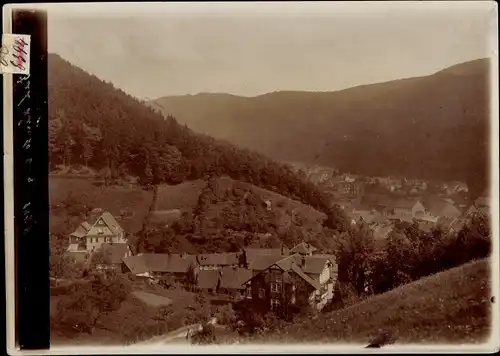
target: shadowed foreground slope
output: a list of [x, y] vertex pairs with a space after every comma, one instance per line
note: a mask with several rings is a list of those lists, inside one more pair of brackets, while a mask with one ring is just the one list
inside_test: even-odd
[[303, 319], [277, 333], [263, 335], [251, 340], [258, 343], [296, 343], [300, 342], [329, 343], [360, 343], [368, 345], [374, 338], [383, 332], [392, 333], [396, 344], [415, 343], [453, 343], [462, 344], [486, 342], [490, 332], [491, 316], [490, 268], [488, 258], [466, 264], [417, 281], [380, 295], [373, 297], [351, 307], [318, 316], [315, 320]]

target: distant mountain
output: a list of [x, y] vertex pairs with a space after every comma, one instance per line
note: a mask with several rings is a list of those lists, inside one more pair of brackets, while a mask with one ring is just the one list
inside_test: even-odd
[[148, 103], [154, 108], [175, 116], [179, 122], [193, 129], [257, 151], [277, 159], [334, 166], [344, 171], [374, 176], [399, 175], [416, 178], [443, 180], [466, 180], [473, 194], [478, 194], [486, 186], [488, 163], [489, 113], [489, 59], [481, 59], [456, 65], [429, 76], [398, 80], [384, 83], [361, 86], [334, 92], [303, 92], [281, 91], [250, 98], [224, 94], [205, 94], [164, 97]]

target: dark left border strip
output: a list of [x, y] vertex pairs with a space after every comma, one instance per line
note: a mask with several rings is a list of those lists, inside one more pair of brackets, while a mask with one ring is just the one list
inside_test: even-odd
[[16, 343], [24, 350], [46, 349], [50, 347], [50, 298], [49, 275], [49, 231], [48, 160], [48, 108], [47, 65], [47, 16], [45, 11], [33, 10], [12, 10], [12, 33], [31, 35], [30, 75], [13, 75], [13, 104], [14, 200], [15, 231], [14, 235], [16, 283]]

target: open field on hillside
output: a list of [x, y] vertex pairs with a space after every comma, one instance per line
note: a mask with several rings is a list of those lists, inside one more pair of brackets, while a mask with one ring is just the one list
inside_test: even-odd
[[[127, 232], [132, 233], [139, 231], [152, 203], [153, 196], [153, 192], [145, 190], [139, 187], [103, 186], [97, 186], [93, 185], [92, 180], [84, 178], [66, 178], [50, 177], [49, 182], [49, 197], [51, 206], [54, 207], [61, 204], [71, 195], [77, 196], [84, 195], [93, 207], [98, 207], [110, 211], [114, 216], [119, 217], [122, 212], [129, 215], [119, 220], [122, 225]], [[56, 208], [53, 212], [51, 219], [51, 227], [58, 223], [59, 215]]]
[[162, 184], [157, 187], [157, 196], [154, 210], [165, 210], [178, 209], [182, 211], [190, 211], [197, 205], [198, 198], [206, 184], [203, 180], [197, 180], [193, 181], [187, 181], [177, 185], [172, 185]]
[[371, 298], [345, 309], [323, 314], [314, 319], [303, 319], [276, 333], [259, 336], [247, 342], [268, 343], [336, 343], [334, 342], [368, 344], [383, 331], [391, 332], [396, 344], [419, 343], [451, 343], [462, 344], [486, 342], [490, 332], [491, 299], [490, 285], [489, 260], [479, 260], [420, 280]]

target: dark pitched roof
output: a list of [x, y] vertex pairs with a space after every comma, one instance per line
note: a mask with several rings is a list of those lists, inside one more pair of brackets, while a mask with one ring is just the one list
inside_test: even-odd
[[[169, 254], [151, 254], [142, 254], [135, 256], [131, 256], [124, 260], [125, 263], [130, 270], [135, 273], [152, 272], [177, 273], [187, 273], [190, 265], [196, 266], [196, 256], [191, 255]], [[134, 272], [128, 263], [130, 263], [138, 272]]]
[[452, 209], [457, 211], [455, 213], [457, 216], [461, 214], [460, 210], [454, 206], [454, 205], [447, 201], [441, 198], [428, 198], [424, 200], [423, 204], [426, 210], [427, 211], [436, 216], [441, 216], [447, 208], [448, 209]]
[[238, 265], [239, 261], [239, 257], [238, 253], [215, 253], [211, 254], [203, 254], [197, 255], [197, 260], [198, 264], [202, 266], [207, 265], [217, 265], [221, 266], [234, 265]]
[[[280, 268], [284, 271], [284, 275], [292, 271], [294, 272], [312, 286], [316, 289], [318, 289], [321, 287], [320, 283], [309, 276], [303, 271], [297, 261], [302, 261], [302, 256], [295, 254], [290, 256], [282, 256], [282, 258], [270, 264], [265, 268], [260, 271], [260, 272], [265, 270], [274, 265], [278, 266]], [[243, 283], [247, 282], [257, 275], [255, 274], [249, 278], [245, 281]], [[327, 258], [321, 257], [317, 258], [322, 260], [326, 263]], [[310, 258], [315, 256], [305, 256], [305, 258]]]
[[92, 227], [87, 221], [83, 221], [81, 224], [82, 227], [88, 232], [91, 228]]
[[[85, 237], [89, 229], [86, 229], [84, 225], [83, 226], [83, 222], [82, 224], [80, 224], [74, 232], [69, 235], [80, 238]], [[87, 224], [88, 226], [88, 223]]]
[[243, 248], [246, 262], [248, 268], [254, 270], [264, 270], [272, 264], [277, 261], [285, 257], [281, 253], [281, 248], [272, 249], [250, 248]]
[[109, 259], [109, 263], [114, 264], [119, 264], [125, 258], [127, 253], [129, 250], [128, 244], [124, 243], [113, 243], [111, 244], [107, 243], [103, 243], [101, 246], [102, 252], [107, 259]]
[[360, 203], [365, 204], [371, 206], [375, 206], [392, 207], [394, 199], [391, 197], [387, 195], [375, 193], [368, 193], [363, 196]]
[[219, 281], [219, 271], [217, 270], [202, 270], [198, 272], [197, 281], [197, 287], [201, 289], [216, 289], [218, 285]]
[[112, 214], [108, 212], [104, 212], [100, 217], [106, 224], [110, 229], [112, 232], [116, 234], [123, 231], [123, 230], [117, 221]]
[[296, 263], [296, 259], [301, 258], [301, 256], [297, 254], [293, 254], [295, 255], [288, 256], [280, 260], [273, 264], [281, 268], [282, 270], [287, 271], [291, 270], [292, 268], [292, 264]]
[[317, 281], [308, 276], [297, 264], [293, 263], [292, 263], [291, 267], [292, 271], [293, 271], [302, 278], [308, 283], [316, 289], [320, 289], [321, 287], [320, 283]]
[[418, 201], [417, 200], [407, 199], [398, 199], [393, 202], [393, 206], [394, 208], [407, 209], [411, 210]]
[[317, 250], [317, 248], [303, 241], [294, 247], [290, 250], [291, 253], [295, 253], [308, 254], [313, 252]]
[[261, 271], [265, 270], [272, 265], [282, 259], [289, 256], [275, 255], [255, 255], [249, 262], [247, 259], [247, 264], [248, 269], [256, 271]]
[[244, 283], [248, 281], [252, 277], [253, 273], [251, 270], [243, 268], [237, 267], [223, 267], [221, 271], [221, 275], [220, 288], [231, 289], [242, 289]]
[[330, 256], [322, 255], [314, 255], [312, 256], [295, 256], [295, 261], [304, 272], [308, 274], [320, 274], [323, 270], [327, 261], [334, 263], [336, 262], [334, 257]]
[[389, 217], [390, 220], [399, 220], [404, 222], [413, 223], [413, 218], [405, 215], [404, 214], [394, 213], [395, 214], [391, 214]]
[[147, 266], [145, 255], [136, 255], [134, 256], [130, 256], [124, 259], [123, 258], [123, 262], [130, 271], [134, 274], [138, 274], [148, 272], [150, 271], [148, 265]]
[[478, 207], [490, 207], [490, 201], [489, 197], [483, 196], [481, 196], [475, 200], [474, 205]]

